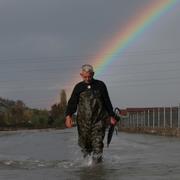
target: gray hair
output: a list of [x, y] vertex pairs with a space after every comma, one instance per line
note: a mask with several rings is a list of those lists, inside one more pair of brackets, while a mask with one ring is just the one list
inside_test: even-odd
[[83, 70], [81, 71], [90, 72], [94, 72], [93, 67], [92, 66], [88, 64], [83, 64], [85, 65], [82, 65], [81, 69]]

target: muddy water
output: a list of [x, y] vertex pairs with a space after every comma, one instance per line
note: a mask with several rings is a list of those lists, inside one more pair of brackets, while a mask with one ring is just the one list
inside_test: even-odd
[[97, 165], [91, 164], [91, 158], [84, 160], [77, 145], [77, 133], [75, 128], [71, 129], [63, 130], [38, 130], [22, 131], [0, 132], [0, 180], [70, 180], [115, 180], [171, 180], [180, 180], [180, 138], [166, 137], [138, 134], [130, 134], [121, 132], [114, 136], [109, 148], [105, 147], [104, 150], [104, 159], [103, 163]]

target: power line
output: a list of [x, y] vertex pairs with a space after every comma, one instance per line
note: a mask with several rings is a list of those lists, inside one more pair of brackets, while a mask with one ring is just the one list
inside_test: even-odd
[[124, 86], [122, 87], [128, 87], [126, 86], [130, 87], [128, 86], [133, 87], [138, 87], [136, 86], [141, 87], [139, 86], [143, 87], [142, 86], [144, 87], [148, 86], [152, 86], [154, 87], [158, 85], [159, 86], [166, 85], [166, 86], [170, 84], [171, 84], [173, 90], [173, 88], [172, 84], [176, 85], [175, 84], [175, 82], [177, 86], [180, 82], [180, 79], [178, 78], [175, 79], [169, 79], [167, 80], [165, 79], [161, 81], [155, 81], [157, 82], [153, 81], [155, 82], [151, 81], [137, 82], [125, 82], [117, 83], [113, 83], [110, 85], [114, 87], [118, 87], [122, 85]]
[[[160, 74], [166, 72], [164, 73], [176, 72], [174, 73], [179, 72], [180, 72], [180, 69], [178, 68], [174, 69], [170, 69], [160, 70], [147, 71], [143, 71], [137, 72], [139, 71], [131, 72], [126, 72], [128, 73], [121, 72], [123, 73], [119, 72], [108, 72], [108, 73], [103, 75], [103, 77], [109, 77], [113, 75], [119, 75], [121, 79], [122, 78], [121, 74], [124, 74], [125, 76], [126, 77], [130, 75], [137, 75], [139, 74], [143, 76], [147, 74], [153, 74], [158, 73], [160, 76]], [[27, 79], [14, 79], [4, 80], [0, 80], [0, 83], [17, 82], [22, 82], [26, 81], [31, 82], [46, 82], [50, 80], [58, 82], [56, 81], [60, 80], [58, 75], [57, 77], [37, 77], [36, 79], [27, 77]], [[78, 74], [77, 77], [79, 76]]]
[[[164, 65], [179, 64], [180, 62], [180, 60], [168, 60], [170, 61], [152, 62], [148, 62], [129, 64], [122, 64], [116, 65], [118, 64], [113, 64], [109, 67], [114, 68], [124, 68], [139, 66], [156, 65], [161, 65], [166, 66]], [[25, 73], [30, 72], [30, 73], [33, 72], [40, 72], [51, 73], [55, 73], [53, 72], [58, 73], [54, 71], [58, 70], [57, 71], [61, 68], [58, 66], [52, 68], [44, 66], [46, 67], [42, 67], [41, 65], [41, 68], [30, 69], [25, 69], [25, 68], [26, 67], [22, 67], [20, 68], [24, 68], [24, 69], [21, 69], [17, 71], [17, 68], [10, 69], [11, 71], [16, 70], [16, 72], [27, 72]], [[67, 67], [63, 67], [63, 70], [67, 70], [71, 71], [73, 70], [80, 69], [80, 67], [76, 65], [78, 64], [73, 64], [73, 66], [72, 64], [70, 68], [69, 66]], [[4, 69], [7, 73], [7, 69], [8, 68]], [[3, 69], [2, 68], [1, 73], [3, 73]], [[29, 68], [29, 66], [27, 67]]]
[[[157, 85], [168, 84], [172, 83], [172, 80], [174, 79], [160, 79], [164, 81], [159, 82], [147, 82], [147, 79], [145, 84], [143, 81], [143, 84], [138, 83], [134, 84], [131, 82], [132, 83], [126, 82], [122, 83], [124, 88], [124, 86], [140, 86], [142, 85], [144, 86], [151, 85]], [[55, 96], [51, 98], [48, 97], [48, 99], [45, 97], [28, 100], [28, 102], [26, 99], [26, 104], [35, 102], [39, 102], [39, 104], [46, 102], [49, 104], [53, 103], [51, 104], [55, 103], [56, 100], [57, 102], [57, 98], [55, 98]], [[120, 83], [121, 84], [117, 83], [113, 83], [112, 81], [111, 86], [116, 87], [120, 85], [122, 84]], [[176, 77], [175, 79], [179, 81], [180, 79], [180, 77]], [[109, 87], [110, 89], [110, 84]]]
[[[154, 78], [138, 79], [137, 78], [131, 79], [121, 79], [111, 80], [110, 84], [117, 84], [115, 83], [119, 84], [122, 83], [126, 84], [131, 83], [137, 83], [139, 82], [144, 83], [156, 81], [161, 81], [176, 80], [180, 80], [180, 76], [173, 76], [175, 77], [170, 77], [158, 78]], [[11, 92], [12, 91], [16, 89], [18, 89], [18, 91], [22, 91], [29, 90], [27, 91], [31, 90], [36, 91], [44, 89], [49, 90], [49, 91], [57, 89], [55, 86], [55, 88], [51, 88], [51, 87], [48, 89], [46, 88], [50, 86], [43, 86], [42, 88], [42, 84], [37, 84], [34, 88], [24, 87], [22, 86], [24, 85], [22, 85], [18, 87], [17, 88], [17, 84], [15, 84], [16, 88], [12, 89], [13, 86], [1, 86], [1, 88], [11, 88]], [[69, 85], [71, 85], [70, 83]], [[59, 86], [61, 86], [60, 84]]]
[[107, 77], [105, 76], [116, 75], [120, 75], [122, 74], [126, 76], [127, 78], [127, 75], [134, 75], [138, 74], [136, 75], [140, 74], [144, 74], [142, 75], [148, 74], [152, 74], [152, 72], [154, 76], [154, 73], [158, 73], [160, 74], [164, 72], [166, 73], [173, 72], [180, 72], [180, 69], [178, 68], [174, 69], [170, 69], [158, 70], [150, 70], [149, 72], [149, 69], [145, 71], [134, 71], [126, 72], [128, 71], [124, 72], [120, 71], [121, 72], [114, 71], [116, 72], [108, 72], [105, 74], [103, 74], [103, 78], [104, 76]]
[[[32, 57], [23, 57], [25, 58], [20, 57], [18, 58], [0, 57], [0, 62], [1, 62], [5, 61], [5, 63], [9, 63], [7, 61], [16, 61], [15, 63], [18, 61], [22, 61], [28, 63], [32, 63], [34, 60], [36, 64], [39, 61], [44, 61], [42, 62], [49, 61], [57, 61], [58, 63], [67, 62], [68, 60], [72, 61], [75, 60], [91, 58], [95, 58], [107, 56], [116, 57], [120, 56], [117, 54], [108, 53], [104, 53], [100, 55], [95, 54], [77, 55], [72, 55], [48, 57], [36, 57], [38, 58]], [[149, 55], [147, 56], [154, 55], [171, 54], [178, 54], [180, 53], [180, 49], [178, 48], [174, 49], [163, 49], [153, 50], [135, 51], [131, 51], [122, 53], [122, 55], [123, 57], [145, 55]], [[9, 62], [11, 63], [13, 62]]]

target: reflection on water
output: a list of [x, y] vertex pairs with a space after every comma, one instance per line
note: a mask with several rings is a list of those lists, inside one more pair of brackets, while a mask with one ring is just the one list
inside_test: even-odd
[[31, 160], [23, 161], [19, 161], [3, 160], [5, 161], [0, 161], [0, 169], [6, 169], [4, 168], [13, 169], [30, 169], [28, 170], [32, 169], [51, 168], [64, 168], [62, 167], [66, 168], [74, 166], [72, 162], [64, 161], [49, 161]]
[[88, 159], [83, 159], [78, 146], [77, 145], [77, 133], [75, 129], [67, 130], [41, 130], [9, 132], [0, 132], [0, 179], [27, 180], [35, 179], [40, 180], [90, 180], [110, 180], [108, 179], [119, 180], [142, 180], [162, 179], [169, 180], [179, 180], [180, 174], [180, 158], [179, 154], [180, 150], [180, 139], [176, 138], [147, 135], [119, 133], [118, 136], [113, 137], [110, 147], [104, 149], [104, 158], [102, 163], [96, 164], [92, 163], [91, 157]]

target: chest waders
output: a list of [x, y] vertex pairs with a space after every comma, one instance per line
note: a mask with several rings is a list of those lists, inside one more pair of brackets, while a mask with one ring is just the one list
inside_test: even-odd
[[82, 151], [85, 157], [92, 154], [94, 158], [99, 159], [103, 158], [102, 157], [103, 149], [104, 146], [103, 141], [105, 134], [106, 125], [106, 121], [108, 117], [107, 113], [104, 107], [103, 101], [101, 95], [101, 91], [97, 90], [88, 89], [80, 93], [78, 106], [77, 117], [77, 122], [78, 134], [79, 138], [78, 141], [79, 145], [82, 149]]

